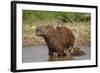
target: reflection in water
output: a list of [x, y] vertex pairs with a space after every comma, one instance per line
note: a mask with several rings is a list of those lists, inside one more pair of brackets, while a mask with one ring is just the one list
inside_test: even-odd
[[76, 55], [74, 54], [79, 55], [80, 55], [80, 53], [76, 54], [78, 53], [72, 53], [72, 56], [59, 57], [56, 55], [52, 56], [54, 57], [50, 56], [49, 58], [48, 54], [48, 50], [47, 46], [31, 46], [33, 47], [23, 48], [22, 51], [22, 61], [23, 63], [34, 62], [40, 62], [53, 61], [58, 61], [71, 60], [81, 60], [90, 59], [90, 55], [91, 57], [90, 52], [90, 47], [89, 46], [85, 47], [87, 46], [83, 47], [80, 48], [84, 51], [85, 51], [86, 54], [85, 55], [77, 56], [73, 56], [73, 54]]
[[54, 56], [50, 56], [49, 58], [48, 56], [48, 61], [60, 61], [69, 60], [73, 60], [75, 59], [71, 56], [60, 57]]

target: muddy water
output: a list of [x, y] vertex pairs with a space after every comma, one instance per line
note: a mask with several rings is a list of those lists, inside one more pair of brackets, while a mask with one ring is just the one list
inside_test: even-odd
[[53, 57], [48, 57], [48, 50], [47, 46], [31, 46], [33, 47], [23, 48], [22, 51], [22, 61], [23, 63], [32, 62], [41, 62], [50, 61], [54, 61], [67, 60], [83, 60], [90, 59], [90, 47], [88, 46], [83, 46], [79, 47], [87, 54], [80, 56], [76, 56], [72, 57], [74, 56], [66, 57], [68, 56], [61, 58], [56, 57], [56, 56], [52, 58]]

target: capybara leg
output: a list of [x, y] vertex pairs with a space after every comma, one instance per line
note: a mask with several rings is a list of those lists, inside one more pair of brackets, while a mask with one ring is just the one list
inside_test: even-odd
[[58, 53], [58, 57], [62, 57], [66, 55], [65, 54], [64, 52], [56, 52]]
[[69, 48], [70, 53], [73, 53], [74, 52], [74, 48], [72, 47]]
[[66, 56], [66, 53], [63, 52], [63, 56]]
[[66, 52], [67, 56], [71, 56], [71, 54], [70, 49], [66, 49]]
[[53, 56], [53, 50], [51, 49], [49, 49], [49, 56]]

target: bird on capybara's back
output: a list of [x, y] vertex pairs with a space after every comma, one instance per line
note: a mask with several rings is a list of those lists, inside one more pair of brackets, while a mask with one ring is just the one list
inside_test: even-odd
[[49, 25], [45, 25], [43, 26], [38, 26], [36, 29], [36, 33], [38, 36], [42, 36], [45, 40], [48, 46], [49, 54], [49, 56], [53, 56], [53, 55], [55, 51], [58, 55], [59, 56], [65, 56], [66, 55], [64, 51], [65, 49], [69, 49], [69, 48], [74, 46], [74, 39], [75, 41], [74, 36], [71, 30], [66, 27], [57, 26], [55, 29], [53, 26]]

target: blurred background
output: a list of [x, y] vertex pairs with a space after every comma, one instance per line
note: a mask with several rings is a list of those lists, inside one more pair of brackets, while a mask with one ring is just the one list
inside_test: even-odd
[[42, 25], [53, 25], [55, 28], [58, 24], [59, 25], [67, 27], [72, 30], [74, 35], [75, 35], [75, 44], [78, 45], [85, 45], [89, 46], [90, 44], [91, 39], [90, 34], [91, 34], [90, 30], [92, 29], [90, 29], [91, 23], [91, 14], [87, 13], [83, 13], [67, 12], [59, 12], [43, 11], [27, 10], [23, 10], [23, 17], [22, 15], [23, 19], [22, 17], [23, 21], [23, 38], [22, 36], [23, 40], [23, 47], [27, 47], [36, 46], [46, 45], [45, 41], [44, 40], [42, 37], [38, 37], [36, 34], [36, 31], [35, 30], [37, 26]]

